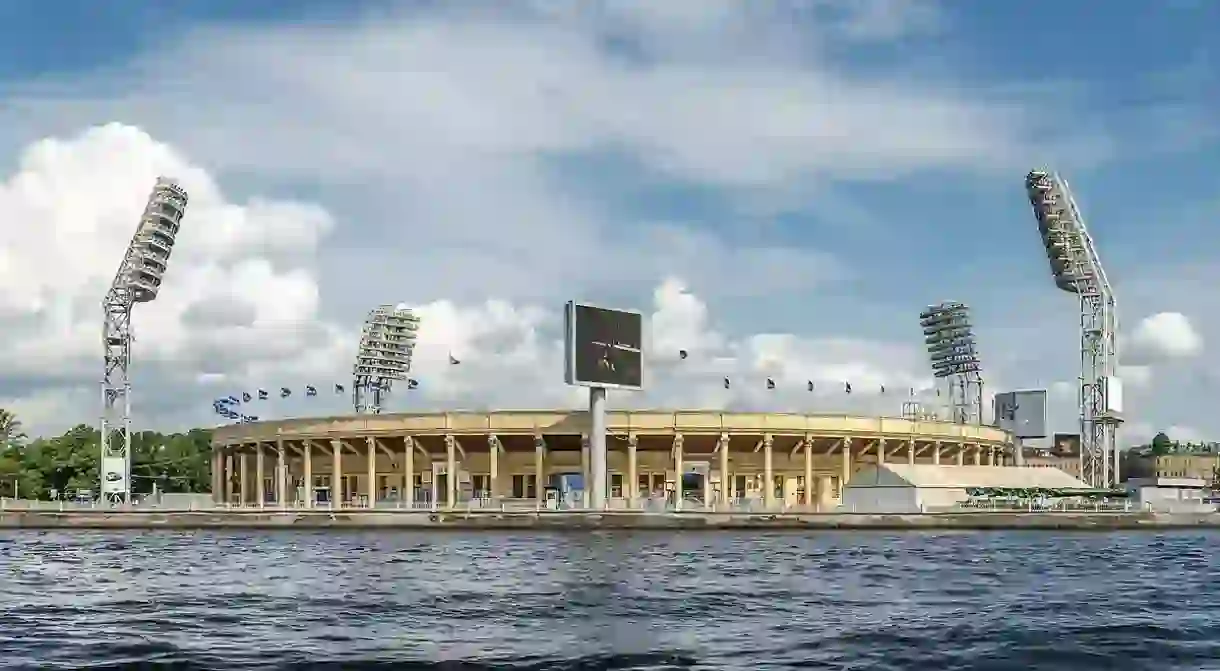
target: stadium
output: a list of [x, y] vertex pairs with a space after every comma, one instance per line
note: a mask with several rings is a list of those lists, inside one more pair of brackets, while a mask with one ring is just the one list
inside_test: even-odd
[[[249, 422], [219, 427], [214, 431], [213, 495], [217, 503], [244, 506], [527, 510], [588, 507], [590, 414], [583, 411], [551, 410], [388, 414]], [[1011, 465], [1013, 434], [993, 427], [940, 421], [834, 415], [651, 410], [606, 412], [608, 492], [607, 509], [765, 510], [830, 511], [839, 505], [845, 484], [862, 466], [878, 464]]]

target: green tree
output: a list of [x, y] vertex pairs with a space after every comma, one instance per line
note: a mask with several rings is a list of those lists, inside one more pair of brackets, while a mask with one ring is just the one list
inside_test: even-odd
[[0, 408], [0, 448], [6, 448], [21, 445], [27, 437], [22, 428], [22, 425], [14, 413], [6, 409]]
[[1158, 456], [1166, 454], [1171, 451], [1173, 444], [1168, 435], [1163, 432], [1158, 432], [1153, 438], [1151, 442], [1151, 448], [1152, 454]]
[[[96, 428], [86, 425], [77, 425], [56, 437], [40, 437], [28, 442], [14, 413], [0, 410], [0, 432], [0, 436], [10, 436], [0, 447], [0, 495], [47, 499], [53, 491], [69, 496], [82, 489], [97, 493], [100, 456], [100, 434]], [[132, 434], [132, 490], [136, 494], [150, 493], [154, 488], [163, 492], [207, 492], [211, 487], [210, 432], [202, 429], [193, 429], [183, 433], [138, 432]]]

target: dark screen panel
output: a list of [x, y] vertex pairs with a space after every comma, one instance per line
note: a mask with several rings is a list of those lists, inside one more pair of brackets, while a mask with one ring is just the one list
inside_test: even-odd
[[575, 308], [575, 376], [578, 381], [593, 384], [606, 384], [633, 387], [642, 387], [642, 316], [637, 313], [616, 311], [577, 304]]

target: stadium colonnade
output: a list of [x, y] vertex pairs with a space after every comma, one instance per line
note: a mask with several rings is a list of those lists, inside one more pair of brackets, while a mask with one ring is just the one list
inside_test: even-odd
[[[363, 415], [245, 423], [216, 428], [213, 437], [213, 492], [217, 503], [238, 506], [466, 509], [475, 507], [499, 509], [580, 508], [587, 502], [589, 416], [583, 411], [550, 410]], [[706, 411], [613, 411], [606, 414], [610, 508], [728, 509], [747, 504], [753, 509], [827, 511], [838, 505], [844, 484], [862, 464], [895, 463], [1002, 465], [1012, 463], [1013, 436], [993, 427], [894, 418]]]

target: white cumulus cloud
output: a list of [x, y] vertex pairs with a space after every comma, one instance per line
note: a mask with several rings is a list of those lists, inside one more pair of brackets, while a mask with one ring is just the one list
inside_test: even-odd
[[1144, 318], [1134, 330], [1131, 340], [1134, 356], [1151, 359], [1171, 359], [1193, 357], [1203, 350], [1203, 339], [1186, 316], [1178, 312], [1162, 312]]

